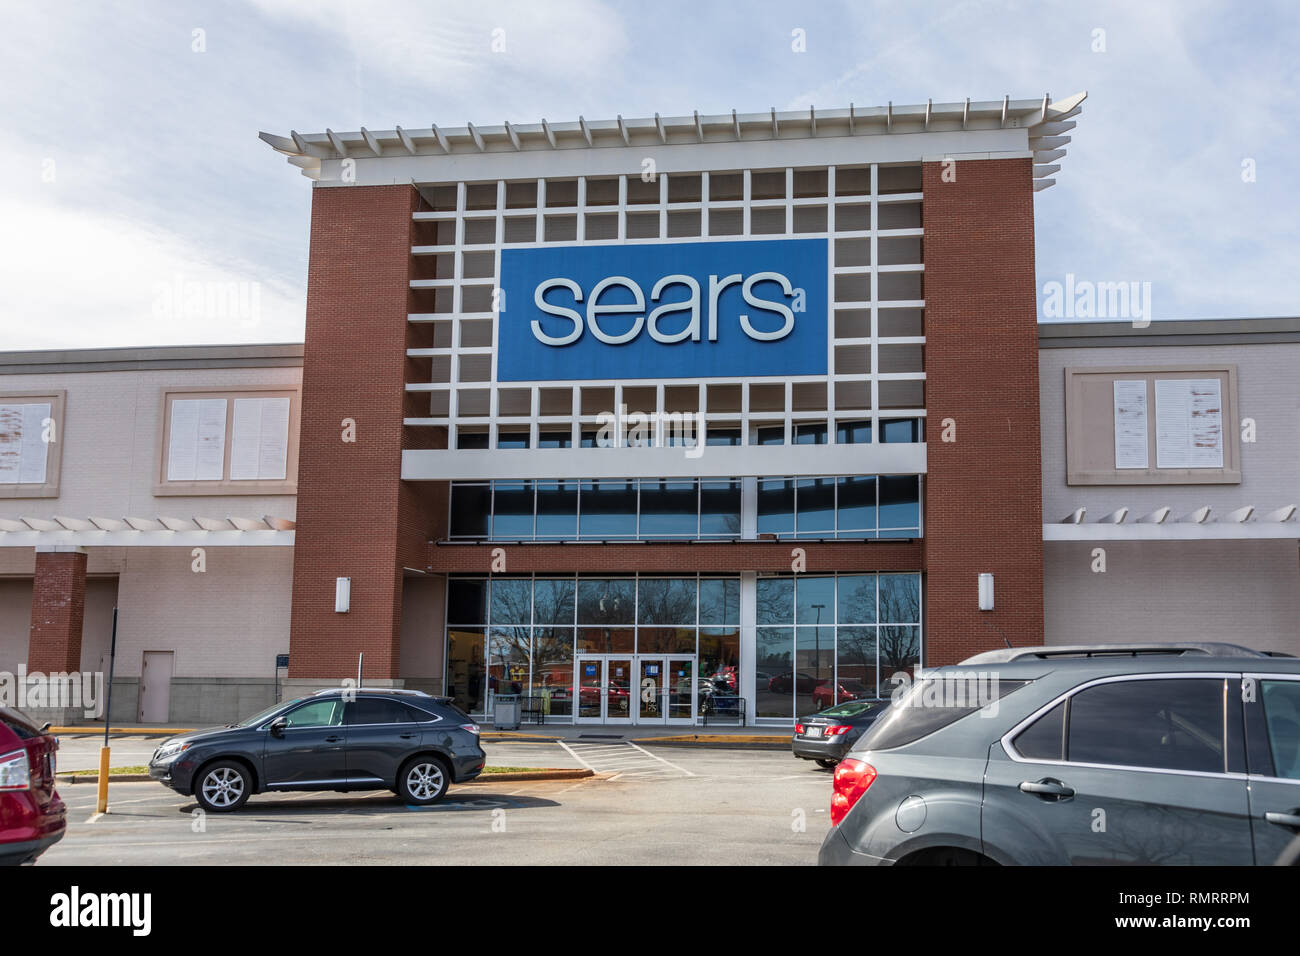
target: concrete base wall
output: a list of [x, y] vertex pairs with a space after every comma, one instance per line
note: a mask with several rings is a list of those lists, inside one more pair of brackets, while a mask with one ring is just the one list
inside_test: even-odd
[[[1132, 641], [1219, 641], [1300, 655], [1300, 553], [1294, 541], [1202, 541], [1194, 542], [1054, 542], [1045, 544], [1046, 644], [1063, 644]], [[1093, 572], [1093, 548], [1105, 549], [1106, 572]]]

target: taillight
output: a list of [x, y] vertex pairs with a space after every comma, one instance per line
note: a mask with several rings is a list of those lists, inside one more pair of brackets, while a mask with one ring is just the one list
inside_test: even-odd
[[795, 733], [801, 735], [805, 733], [805, 726], [801, 723], [796, 723], [795, 728]]
[[480, 726], [472, 723], [468, 723], [466, 724], [460, 725], [460, 729], [465, 730], [475, 735], [480, 735]]
[[29, 789], [31, 785], [31, 777], [29, 760], [25, 750], [0, 756], [0, 791], [16, 791]]
[[877, 776], [875, 768], [865, 762], [851, 758], [846, 758], [836, 765], [834, 776], [834, 791], [831, 803], [831, 826], [837, 826], [871, 785]]
[[836, 736], [845, 734], [852, 728], [848, 725], [827, 726], [824, 731], [826, 736]]

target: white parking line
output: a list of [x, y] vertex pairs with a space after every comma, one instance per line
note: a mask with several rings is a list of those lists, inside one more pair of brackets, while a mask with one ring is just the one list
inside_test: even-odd
[[628, 745], [634, 748], [644, 754], [680, 772], [689, 777], [697, 776], [695, 774], [646, 750], [634, 743], [628, 741]]
[[597, 772], [593, 766], [585, 760], [574, 750], [562, 741], [555, 741], [586, 769]]

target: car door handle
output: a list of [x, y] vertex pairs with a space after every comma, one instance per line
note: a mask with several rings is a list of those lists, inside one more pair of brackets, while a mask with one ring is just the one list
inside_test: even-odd
[[411, 739], [417, 737], [418, 735], [414, 733], [404, 733], [399, 735], [401, 739]]
[[1075, 791], [1060, 781], [1052, 778], [1044, 778], [1038, 782], [1024, 781], [1020, 783], [1019, 788], [1021, 792], [1034, 794], [1044, 798], [1064, 798], [1074, 796]]
[[343, 741], [343, 737], [338, 735], [332, 735], [325, 738], [325, 742], [330, 743], [335, 743]]
[[1264, 814], [1265, 820], [1270, 823], [1281, 826], [1285, 828], [1296, 829], [1300, 828], [1300, 813], [1295, 811], [1289, 812], [1283, 812], [1269, 811]]

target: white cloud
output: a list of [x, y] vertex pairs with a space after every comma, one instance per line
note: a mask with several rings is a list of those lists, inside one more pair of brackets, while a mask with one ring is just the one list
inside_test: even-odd
[[0, 202], [0, 222], [23, 224], [0, 232], [0, 286], [6, 293], [0, 316], [0, 342], [8, 349], [283, 341], [303, 340], [304, 290], [264, 276], [260, 268], [248, 263], [222, 263], [187, 239], [139, 222], [100, 213], [94, 209], [7, 198]]

